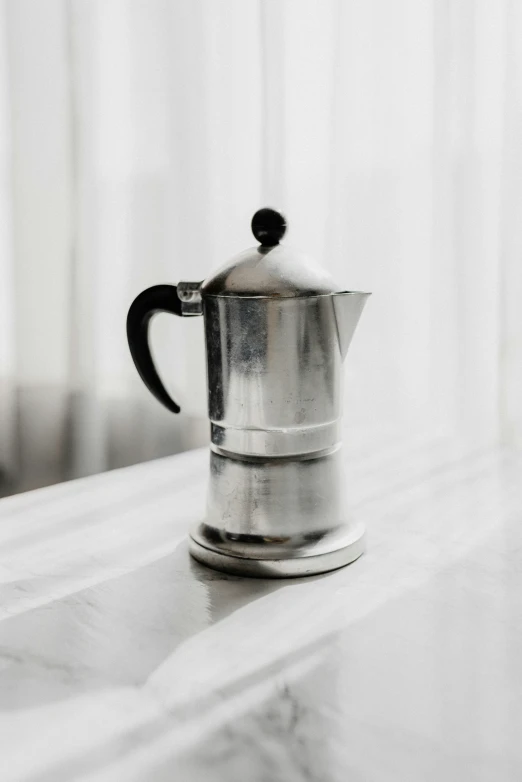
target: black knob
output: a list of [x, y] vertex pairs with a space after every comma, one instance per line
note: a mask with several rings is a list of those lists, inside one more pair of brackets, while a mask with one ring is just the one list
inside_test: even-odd
[[280, 213], [270, 208], [264, 208], [257, 211], [253, 216], [251, 225], [253, 234], [263, 247], [273, 247], [279, 244], [285, 233], [287, 225], [284, 216]]

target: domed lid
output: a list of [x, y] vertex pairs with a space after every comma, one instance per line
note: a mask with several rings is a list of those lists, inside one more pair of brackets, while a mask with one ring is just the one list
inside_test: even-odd
[[287, 248], [279, 244], [286, 230], [286, 221], [280, 213], [274, 210], [266, 208], [257, 211], [252, 220], [252, 232], [261, 245], [244, 251], [233, 258], [204, 281], [201, 287], [202, 295], [252, 297], [295, 297], [314, 296], [334, 293], [339, 290], [332, 277], [314, 261], [301, 253]]

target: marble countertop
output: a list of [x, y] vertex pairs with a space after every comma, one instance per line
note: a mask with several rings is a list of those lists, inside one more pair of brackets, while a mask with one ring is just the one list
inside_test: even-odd
[[368, 527], [368, 553], [348, 567], [322, 577], [283, 581], [244, 579], [210, 571], [189, 558], [186, 541], [187, 527], [202, 515], [208, 454], [197, 451], [0, 500], [0, 780], [23, 782], [117, 781], [336, 782], [449, 782], [522, 780], [522, 454], [489, 448], [470, 453], [445, 439], [404, 443], [393, 440], [378, 447], [346, 447], [347, 481], [354, 509]]

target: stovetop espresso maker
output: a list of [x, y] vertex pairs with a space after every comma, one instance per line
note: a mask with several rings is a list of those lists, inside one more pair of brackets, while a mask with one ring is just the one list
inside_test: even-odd
[[369, 293], [340, 291], [330, 276], [311, 260], [279, 244], [287, 228], [282, 214], [270, 209], [262, 209], [253, 216], [252, 229], [259, 245], [238, 255], [204, 281], [155, 286], [142, 292], [131, 305], [127, 320], [127, 333], [131, 354], [139, 374], [153, 395], [174, 414], [181, 410], [165, 389], [154, 366], [148, 341], [148, 325], [154, 313], [167, 312], [182, 316], [204, 315], [207, 361], [208, 404], [211, 432], [210, 471], [206, 516], [191, 532], [188, 546], [194, 558], [213, 568], [242, 575], [273, 577], [301, 576], [328, 571], [350, 563], [364, 552], [364, 526], [351, 518], [345, 504], [342, 456], [342, 364]]

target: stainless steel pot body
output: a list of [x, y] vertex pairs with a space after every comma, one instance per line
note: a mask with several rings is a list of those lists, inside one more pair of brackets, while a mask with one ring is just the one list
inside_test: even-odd
[[335, 294], [290, 298], [203, 296], [208, 374], [208, 407], [211, 426], [210, 472], [206, 516], [191, 532], [190, 551], [196, 559], [214, 568], [243, 575], [274, 577], [307, 575], [335, 569], [358, 558], [364, 549], [364, 527], [351, 519], [346, 504], [341, 449], [342, 385], [342, 357]]
[[211, 422], [211, 442], [217, 452], [242, 456], [269, 457], [302, 456], [327, 452], [339, 444], [342, 407], [342, 361], [332, 294], [312, 297], [278, 298], [219, 296], [203, 296], [207, 357], [209, 418]]
[[212, 567], [237, 574], [274, 577], [309, 575], [337, 568], [359, 558], [364, 546], [364, 527], [352, 519], [346, 507], [341, 452], [342, 364], [368, 294], [357, 292], [322, 292], [328, 285], [308, 264], [278, 257], [276, 249], [258, 249], [243, 256], [208, 281], [154, 286], [138, 296], [129, 310], [127, 329], [131, 353], [142, 378], [155, 397], [175, 414], [180, 408], [163, 387], [153, 362], [148, 341], [148, 324], [153, 313], [165, 311], [184, 316], [204, 315], [207, 360], [208, 406], [211, 429], [210, 476], [205, 519], [195, 526], [188, 541], [193, 557]]
[[241, 575], [272, 577], [302, 576], [323, 572], [346, 565], [360, 556], [364, 548], [364, 526], [352, 518], [346, 503], [346, 492], [341, 448], [317, 458], [251, 460], [232, 458], [211, 451], [206, 517], [192, 529], [189, 544], [192, 556], [211, 567]]

